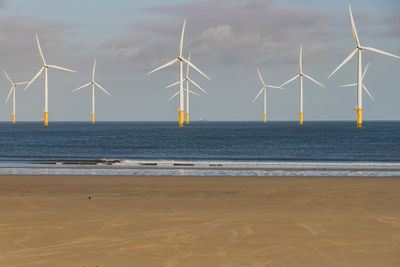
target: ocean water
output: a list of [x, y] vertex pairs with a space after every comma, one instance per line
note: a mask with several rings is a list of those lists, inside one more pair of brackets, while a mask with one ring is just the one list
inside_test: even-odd
[[170, 166], [182, 168], [199, 167], [215, 168], [228, 167], [275, 168], [279, 167], [308, 168], [327, 168], [331, 167], [342, 168], [377, 168], [400, 169], [400, 121], [366, 121], [363, 128], [356, 128], [354, 122], [307, 122], [301, 126], [296, 122], [271, 122], [265, 125], [259, 122], [193, 122], [188, 126], [179, 128], [176, 122], [99, 122], [94, 125], [84, 122], [51, 122], [47, 128], [38, 122], [21, 122], [14, 125], [4, 122], [0, 124], [0, 166], [6, 167], [15, 166], [24, 167], [58, 165], [88, 165], [121, 167], [134, 166], [156, 166], [162, 168]]

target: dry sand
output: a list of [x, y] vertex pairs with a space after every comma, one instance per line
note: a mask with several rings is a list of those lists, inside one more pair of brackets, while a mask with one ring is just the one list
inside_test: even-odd
[[171, 177], [71, 176], [5, 176], [0, 176], [0, 266], [171, 266], [392, 266], [400, 266], [400, 178], [338, 178], [232, 177]]

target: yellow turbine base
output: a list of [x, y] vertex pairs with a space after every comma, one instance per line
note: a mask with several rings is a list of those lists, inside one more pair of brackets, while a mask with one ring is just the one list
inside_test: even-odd
[[179, 115], [179, 126], [182, 127], [184, 122], [184, 111], [179, 111], [181, 110], [178, 111]]
[[15, 114], [12, 114], [12, 122], [14, 125], [16, 121], [16, 117]]
[[300, 120], [299, 118], [300, 124], [301, 125], [303, 125], [303, 113], [301, 112], [297, 114], [301, 115], [300, 116]]
[[91, 114], [91, 118], [92, 124], [95, 124], [95, 114]]
[[357, 112], [357, 127], [360, 128], [362, 127], [362, 114], [363, 110], [361, 109], [355, 109]]
[[48, 112], [43, 112], [44, 116], [44, 126], [48, 126]]
[[268, 122], [267, 121], [267, 117], [265, 113], [264, 115], [264, 123]]
[[186, 113], [186, 123], [188, 126], [189, 122], [189, 113]]

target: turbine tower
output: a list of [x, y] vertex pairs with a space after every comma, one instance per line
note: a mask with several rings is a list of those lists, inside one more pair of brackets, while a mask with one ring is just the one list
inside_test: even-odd
[[92, 85], [92, 111], [91, 116], [92, 124], [96, 123], [95, 122], [95, 86], [96, 86], [100, 89], [106, 94], [110, 96], [112, 95], [108, 92], [100, 85], [95, 81], [95, 80], [96, 60], [96, 58], [94, 61], [92, 73], [92, 78], [90, 82], [84, 85], [73, 90], [71, 91], [74, 92], [87, 87], [91, 85]]
[[205, 77], [210, 80], [210, 78], [200, 70], [193, 64], [183, 57], [183, 43], [186, 20], [185, 20], [183, 24], [181, 36], [179, 46], [179, 53], [178, 57], [171, 61], [147, 73], [147, 75], [172, 65], [177, 62], [179, 61], [179, 83], [180, 87], [179, 92], [180, 97], [179, 104], [179, 111], [178, 109], [179, 117], [179, 126], [181, 127], [183, 126], [184, 118], [184, 98], [183, 77], [183, 62], [184, 62], [189, 65]]
[[2, 69], [3, 72], [5, 76], [9, 81], [11, 84], [11, 88], [5, 102], [7, 103], [12, 93], [13, 94], [13, 98], [12, 115], [12, 123], [15, 124], [16, 120], [16, 86], [21, 85], [28, 84], [28, 82], [20, 82], [14, 83], [4, 69]]
[[[199, 95], [189, 90], [189, 83], [191, 83], [201, 90], [202, 91], [207, 94], [208, 93], [195, 82], [189, 77], [189, 75], [190, 65], [188, 64], [187, 63], [186, 76], [184, 79], [185, 82], [186, 80], [186, 123], [188, 126], [189, 122], [189, 97], [190, 93], [194, 94], [199, 96]], [[166, 89], [177, 85], [180, 83], [179, 81], [175, 83], [168, 86], [163, 89]], [[191, 52], [188, 57], [188, 61], [190, 62], [191, 58]]]
[[41, 69], [39, 71], [27, 85], [24, 89], [25, 90], [40, 76], [43, 71], [45, 72], [44, 85], [44, 103], [45, 105], [43, 113], [44, 115], [44, 125], [48, 127], [48, 69], [57, 69], [70, 72], [74, 72], [75, 73], [76, 71], [62, 67], [61, 67], [54, 65], [50, 65], [46, 64], [46, 62], [40, 45], [38, 36], [36, 33], [36, 36], [37, 44], [41, 59], [42, 59], [43, 65]]
[[362, 114], [363, 110], [362, 101], [362, 89], [363, 91], [362, 82], [362, 50], [365, 50], [393, 57], [400, 59], [400, 57], [377, 49], [376, 48], [361, 46], [358, 36], [353, 17], [351, 7], [349, 4], [349, 10], [352, 27], [353, 33], [356, 43], [357, 47], [355, 49], [328, 77], [328, 79], [331, 77], [344, 65], [358, 53], [358, 58], [357, 81], [357, 105], [355, 109], [357, 112], [357, 127], [362, 127]]
[[266, 123], [267, 119], [267, 99], [266, 92], [267, 88], [269, 88], [284, 89], [281, 87], [269, 85], [266, 85], [263, 79], [258, 67], [257, 66], [257, 70], [258, 74], [263, 86], [259, 92], [253, 100], [252, 102], [254, 103], [259, 96], [260, 96], [263, 91], [264, 93], [264, 123]]
[[304, 73], [303, 74], [302, 59], [302, 45], [300, 49], [299, 64], [299, 73], [289, 80], [281, 85], [280, 87], [282, 87], [287, 84], [295, 80], [299, 77], [300, 77], [300, 110], [298, 114], [300, 115], [300, 123], [302, 126], [303, 122], [303, 116], [304, 112], [303, 107], [303, 81], [304, 77], [308, 79], [322, 87], [326, 87], [324, 85], [314, 79], [310, 76]]

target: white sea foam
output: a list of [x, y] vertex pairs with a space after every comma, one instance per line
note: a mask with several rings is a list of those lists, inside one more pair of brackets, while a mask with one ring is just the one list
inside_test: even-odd
[[162, 167], [207, 167], [207, 168], [211, 167], [248, 168], [328, 168], [361, 169], [400, 169], [400, 162], [301, 162], [279, 161], [261, 162], [263, 161], [189, 161], [153, 160], [123, 160], [123, 161], [113, 164], [118, 166], [135, 167], [151, 165]]
[[44, 167], [42, 168], [0, 168], [0, 174], [29, 175], [112, 175], [143, 176], [262, 176], [266, 177], [277, 176], [286, 176], [307, 177], [311, 176], [342, 177], [400, 177], [400, 171], [346, 171], [321, 171], [275, 170], [238, 170], [200, 169], [171, 168], [161, 169], [140, 169], [118, 168], [48, 168]]

